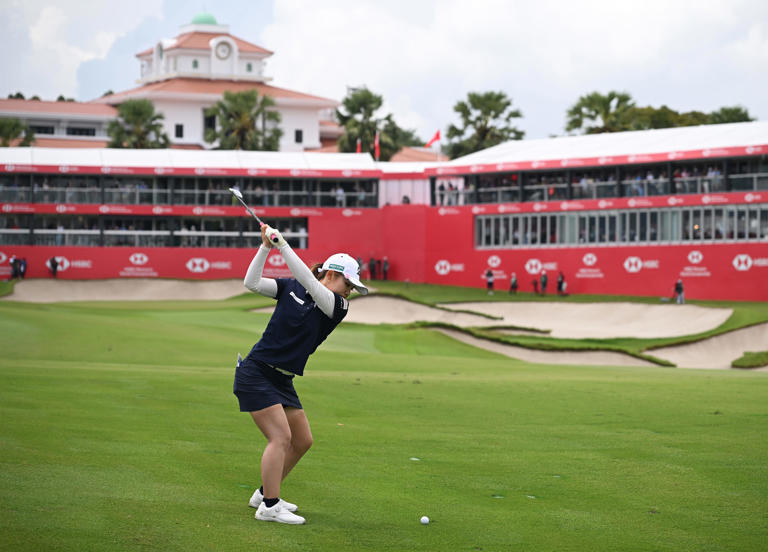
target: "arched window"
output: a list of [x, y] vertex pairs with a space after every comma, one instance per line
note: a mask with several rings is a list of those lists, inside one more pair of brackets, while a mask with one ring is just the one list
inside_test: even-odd
[[198, 60], [196, 59], [194, 59], [192, 63], [192, 68], [194, 69], [198, 69]]

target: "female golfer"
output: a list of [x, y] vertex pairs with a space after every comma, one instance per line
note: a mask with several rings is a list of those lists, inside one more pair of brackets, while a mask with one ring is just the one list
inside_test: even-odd
[[[251, 263], [244, 280], [245, 287], [254, 292], [278, 299], [273, 314], [261, 338], [243, 361], [238, 360], [233, 390], [239, 401], [240, 411], [249, 413], [267, 440], [261, 461], [262, 486], [254, 492], [248, 504], [256, 509], [255, 519], [291, 524], [304, 524], [305, 518], [294, 514], [298, 507], [279, 498], [281, 482], [312, 445], [312, 436], [308, 421], [293, 385], [293, 377], [302, 375], [308, 358], [348, 313], [348, 296], [353, 288], [365, 295], [369, 291], [359, 280], [359, 265], [355, 259], [344, 253], [334, 254], [323, 263], [308, 268], [277, 231], [265, 225], [262, 229], [262, 244]], [[271, 279], [261, 277], [264, 264], [273, 245], [278, 249], [295, 279]]]

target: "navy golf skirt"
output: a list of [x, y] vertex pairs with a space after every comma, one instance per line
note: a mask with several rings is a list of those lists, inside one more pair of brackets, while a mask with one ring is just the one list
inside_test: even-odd
[[246, 359], [236, 368], [233, 391], [238, 399], [241, 412], [248, 412], [257, 411], [278, 404], [299, 409], [303, 409], [293, 384], [293, 377], [279, 372], [266, 363]]

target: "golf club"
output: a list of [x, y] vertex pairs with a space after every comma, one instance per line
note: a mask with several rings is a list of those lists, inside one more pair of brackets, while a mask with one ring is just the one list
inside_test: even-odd
[[[244, 201], [242, 194], [240, 190], [236, 188], [229, 188], [229, 190], [240, 202], [244, 206], [248, 213], [258, 221], [261, 227], [266, 226], [263, 222]], [[278, 242], [278, 237], [274, 235], [270, 236], [270, 240], [274, 243]]]

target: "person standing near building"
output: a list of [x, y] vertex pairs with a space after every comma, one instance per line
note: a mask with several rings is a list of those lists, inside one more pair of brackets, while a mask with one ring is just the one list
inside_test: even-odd
[[368, 264], [368, 265], [370, 277], [371, 281], [377, 279], [376, 266], [376, 260], [372, 253]]
[[384, 255], [382, 265], [382, 272], [383, 280], [387, 281], [388, 277], [389, 265], [388, 257]]
[[557, 291], [558, 295], [564, 295], [565, 293], [565, 280], [564, 275], [562, 271], [559, 271], [557, 281]]
[[682, 280], [679, 278], [675, 284], [674, 288], [676, 299], [677, 304], [684, 304], [685, 300], [684, 299], [684, 289]]
[[494, 293], [494, 276], [492, 271], [489, 267], [485, 272], [485, 276], [487, 284], [488, 295], [493, 295]]
[[510, 294], [516, 294], [516, 293], [518, 289], [518, 280], [515, 272], [513, 272], [510, 279]]
[[19, 276], [22, 281], [25, 277], [27, 268], [27, 261], [26, 257], [23, 257], [18, 261], [19, 265]]
[[[281, 483], [312, 445], [313, 438], [305, 412], [294, 387], [294, 377], [303, 375], [308, 358], [344, 318], [349, 310], [349, 295], [353, 289], [364, 295], [369, 291], [359, 278], [359, 266], [355, 259], [344, 253], [334, 254], [321, 264], [308, 268], [277, 231], [265, 225], [262, 229], [262, 244], [251, 262], [244, 279], [244, 286], [254, 292], [277, 300], [273, 314], [259, 341], [255, 344], [245, 359], [238, 357], [233, 387], [241, 412], [248, 412], [268, 441], [261, 458], [262, 485], [252, 495], [248, 506], [256, 508], [255, 519], [288, 524], [304, 524], [306, 519], [294, 513], [299, 507], [280, 498]], [[261, 277], [265, 262], [273, 246], [277, 248], [295, 279], [273, 279]]]
[[57, 272], [59, 264], [59, 263], [55, 256], [54, 256], [49, 259], [48, 264], [53, 278], [57, 278]]
[[542, 271], [540, 279], [541, 294], [544, 295], [546, 294], [546, 290], [548, 281], [548, 277], [546, 273], [546, 271]]

